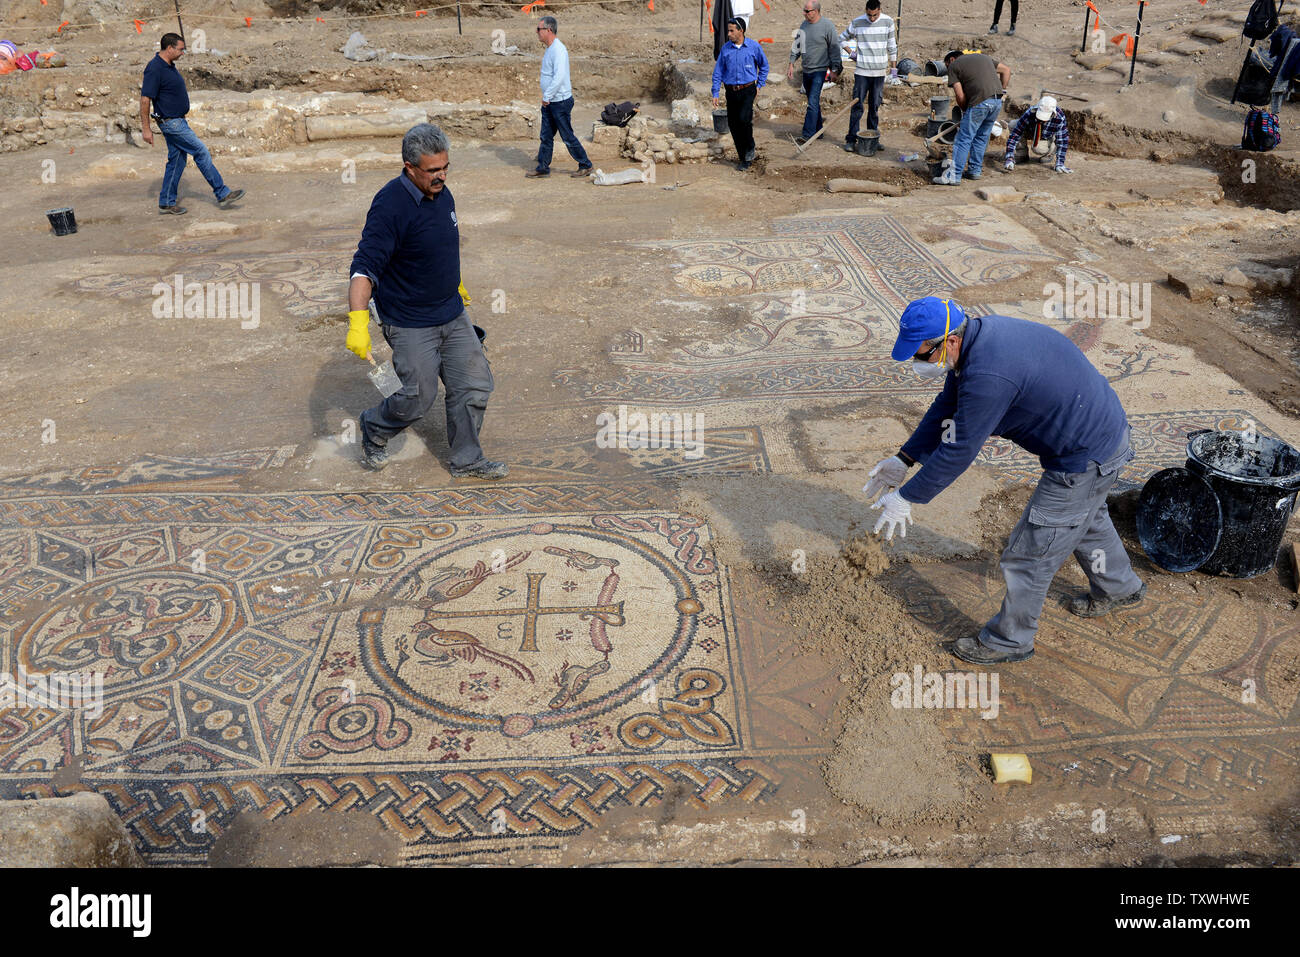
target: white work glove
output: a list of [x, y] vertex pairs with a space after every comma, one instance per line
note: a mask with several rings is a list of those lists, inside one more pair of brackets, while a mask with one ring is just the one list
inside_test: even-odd
[[875, 499], [880, 493], [890, 491], [897, 488], [903, 484], [907, 477], [909, 467], [896, 455], [882, 460], [869, 472], [870, 480], [862, 489], [869, 501]]
[[1067, 167], [1063, 164], [1059, 164], [1054, 167], [1055, 172], [1063, 174], [1069, 174], [1074, 172], [1072, 169]]
[[873, 529], [873, 534], [878, 534], [883, 526], [888, 525], [886, 540], [891, 542], [895, 529], [898, 529], [902, 538], [906, 537], [907, 524], [914, 522], [911, 516], [911, 504], [900, 495], [896, 490], [882, 497], [871, 508], [876, 509], [881, 509], [882, 513]]

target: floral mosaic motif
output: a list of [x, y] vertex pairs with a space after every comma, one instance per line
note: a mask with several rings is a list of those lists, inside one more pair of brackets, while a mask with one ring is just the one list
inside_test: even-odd
[[431, 752], [436, 751], [442, 752], [437, 762], [459, 761], [471, 752], [475, 739], [473, 735], [466, 735], [459, 729], [449, 728], [443, 730], [440, 735], [435, 733], [431, 738], [427, 750]]

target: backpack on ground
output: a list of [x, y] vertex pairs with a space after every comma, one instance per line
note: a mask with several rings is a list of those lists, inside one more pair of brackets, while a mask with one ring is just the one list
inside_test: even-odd
[[1267, 37], [1277, 28], [1279, 20], [1274, 0], [1255, 0], [1248, 12], [1243, 28], [1243, 36], [1253, 40], [1261, 40]]
[[1244, 124], [1241, 147], [1245, 150], [1264, 152], [1273, 150], [1280, 144], [1281, 140], [1278, 116], [1266, 110], [1252, 109], [1247, 113]]
[[621, 103], [609, 103], [601, 112], [601, 122], [606, 125], [624, 127], [639, 110], [639, 103], [634, 103], [630, 101], [625, 101]]

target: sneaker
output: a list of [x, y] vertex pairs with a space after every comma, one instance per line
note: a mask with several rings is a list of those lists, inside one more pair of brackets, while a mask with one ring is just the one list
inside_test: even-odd
[[216, 204], [222, 209], [228, 209], [241, 199], [245, 194], [245, 190], [241, 189], [235, 189], [230, 192]]
[[1136, 592], [1124, 598], [1118, 599], [1111, 599], [1107, 598], [1097, 599], [1090, 594], [1075, 597], [1070, 600], [1069, 607], [1070, 612], [1078, 616], [1088, 618], [1104, 616], [1113, 609], [1136, 606], [1144, 600], [1146, 592], [1146, 586], [1144, 582]]
[[747, 161], [738, 164], [737, 171], [746, 171], [751, 168], [751, 163]]
[[794, 139], [796, 145], [802, 147], [808, 142], [808, 138], [801, 136], [796, 136]]
[[1015, 24], [1012, 24], [1008, 31], [1007, 36], [1014, 36], [1016, 32]]
[[187, 208], [174, 204], [170, 206], [159, 206], [159, 214], [183, 215], [187, 213]]
[[966, 636], [956, 640], [949, 648], [950, 653], [961, 660], [973, 664], [986, 665], [1018, 662], [1031, 658], [1035, 651], [1032, 647], [1025, 651], [1000, 651], [984, 646], [976, 636]]
[[950, 177], [945, 173], [944, 175], [932, 178], [932, 182], [936, 185], [955, 186], [959, 184], [959, 180]]
[[594, 167], [589, 165], [590, 166], [580, 167], [577, 170], [570, 174], [572, 178], [585, 178], [594, 172]]
[[756, 156], [756, 149], [751, 148], [747, 153], [743, 160], [747, 164], [751, 163], [755, 160]]
[[536, 169], [526, 171], [525, 178], [541, 178], [550, 175], [549, 170], [544, 171]]
[[[994, 24], [989, 28], [988, 33], [990, 35], [994, 35], [999, 32], [999, 28], [997, 24]], [[1014, 28], [1011, 29], [1014, 31]]]
[[466, 467], [451, 466], [450, 472], [453, 477], [470, 477], [488, 480], [493, 480], [506, 477], [508, 473], [508, 467], [505, 463], [491, 461], [484, 459], [474, 466]]
[[854, 153], [856, 152], [856, 147], [854, 142], [850, 142], [846, 141], [845, 143], [841, 144], [841, 148], [847, 152]]
[[964, 179], [974, 180], [978, 180], [982, 177], [982, 173], [973, 173], [966, 171], [962, 174]]

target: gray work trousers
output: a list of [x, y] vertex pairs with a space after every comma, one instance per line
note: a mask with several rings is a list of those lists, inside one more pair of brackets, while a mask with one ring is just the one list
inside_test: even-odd
[[1141, 584], [1108, 514], [1107, 495], [1122, 468], [1133, 456], [1127, 427], [1118, 450], [1105, 463], [1090, 462], [1087, 471], [1076, 473], [1045, 471], [1013, 531], [1000, 563], [1007, 591], [1000, 610], [983, 628], [978, 638], [983, 645], [999, 651], [1026, 651], [1032, 648], [1042, 608], [1052, 580], [1071, 552], [1089, 579], [1093, 597], [1119, 599], [1137, 592]]
[[478, 437], [494, 382], [490, 367], [467, 312], [463, 311], [457, 318], [446, 324], [427, 327], [406, 327], [382, 324], [383, 335], [393, 350], [394, 369], [402, 384], [402, 388], [362, 414], [360, 419], [363, 443], [383, 448], [390, 438], [418, 420], [431, 408], [437, 397], [440, 377], [445, 386], [446, 425], [451, 465], [460, 468], [476, 466], [485, 458]]

